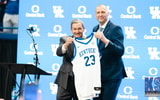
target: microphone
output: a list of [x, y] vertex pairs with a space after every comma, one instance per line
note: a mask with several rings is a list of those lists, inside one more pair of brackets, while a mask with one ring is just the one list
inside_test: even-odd
[[30, 31], [30, 33], [35, 32], [37, 31], [36, 27], [32, 26], [27, 29], [28, 30]]

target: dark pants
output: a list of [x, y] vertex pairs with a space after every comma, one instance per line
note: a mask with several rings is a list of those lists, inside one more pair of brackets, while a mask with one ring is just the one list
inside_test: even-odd
[[57, 95], [57, 99], [55, 100], [78, 100], [75, 89], [74, 81], [73, 77], [69, 77], [68, 83], [67, 86], [68, 84], [67, 89], [61, 88], [63, 87], [58, 87]]
[[102, 90], [100, 95], [99, 96], [99, 97], [92, 99], [95, 100], [115, 100], [118, 92], [119, 87], [121, 83], [121, 79], [116, 79], [118, 80], [108, 80], [104, 82], [102, 82]]

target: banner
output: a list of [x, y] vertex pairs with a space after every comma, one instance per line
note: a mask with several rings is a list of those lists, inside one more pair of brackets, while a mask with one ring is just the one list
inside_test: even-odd
[[[19, 11], [18, 42], [17, 63], [34, 64], [35, 53], [34, 44], [32, 40], [31, 35], [33, 35], [35, 42], [40, 65], [37, 66], [44, 70], [53, 74], [52, 76], [40, 76], [39, 87], [41, 89], [42, 99], [45, 100], [56, 100], [57, 85], [54, 84], [55, 78], [62, 62], [62, 58], [57, 56], [56, 55], [56, 49], [59, 44], [59, 40], [61, 36], [72, 35], [70, 25], [72, 19], [81, 19], [84, 23], [86, 29], [85, 34], [88, 35], [92, 32], [93, 27], [98, 24], [98, 23], [95, 17], [95, 10], [96, 6], [100, 4], [104, 4], [108, 6], [110, 13], [110, 20], [116, 24], [122, 27], [125, 38], [124, 42], [125, 46], [125, 53], [123, 56], [123, 58], [128, 77], [122, 81], [116, 100], [160, 100], [160, 97], [149, 97], [145, 95], [145, 78], [152, 77], [156, 77], [160, 76], [160, 71], [159, 73], [160, 65], [160, 4], [160, 0], [107, 0], [96, 0], [92, 1], [88, 0], [50, 0], [20, 0], [20, 6]], [[36, 30], [30, 33], [27, 29], [33, 26]], [[160, 87], [160, 85], [150, 83], [153, 87], [157, 86]], [[26, 78], [26, 82], [31, 81]]]

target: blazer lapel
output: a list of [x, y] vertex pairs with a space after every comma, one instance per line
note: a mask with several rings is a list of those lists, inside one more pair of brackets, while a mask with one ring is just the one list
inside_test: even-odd
[[[103, 33], [106, 38], [109, 31], [109, 29], [111, 22], [109, 21], [106, 26], [103, 32]], [[100, 40], [98, 46], [100, 51], [101, 50], [105, 47], [105, 44], [101, 41]]]

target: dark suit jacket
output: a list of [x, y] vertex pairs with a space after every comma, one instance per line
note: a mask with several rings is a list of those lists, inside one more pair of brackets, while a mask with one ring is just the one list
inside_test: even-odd
[[72, 66], [73, 66], [71, 62], [71, 60], [73, 56], [74, 48], [72, 44], [70, 45], [69, 46], [66, 53], [64, 55], [62, 52], [62, 45], [65, 43], [67, 36], [63, 37], [62, 38], [61, 36], [60, 41], [59, 47], [58, 47], [56, 52], [57, 56], [63, 57], [63, 61], [57, 76], [55, 80], [55, 83], [59, 85], [57, 86], [63, 87], [65, 89], [67, 88], [67, 84], [68, 82], [69, 76], [72, 76]]
[[[106, 38], [108, 38], [110, 41], [107, 47], [105, 47], [105, 44], [100, 41], [99, 46], [100, 53], [102, 56], [101, 61], [100, 59], [101, 63], [101, 77], [102, 81], [113, 79], [121, 79], [127, 76], [125, 71], [124, 66], [122, 59], [123, 58], [121, 58], [124, 53], [124, 47], [123, 42], [124, 38], [123, 33], [121, 27], [118, 26], [114, 24], [110, 21], [109, 21], [105, 28], [103, 32]], [[99, 25], [97, 25], [93, 28], [93, 32], [97, 32], [98, 28], [99, 30]]]

